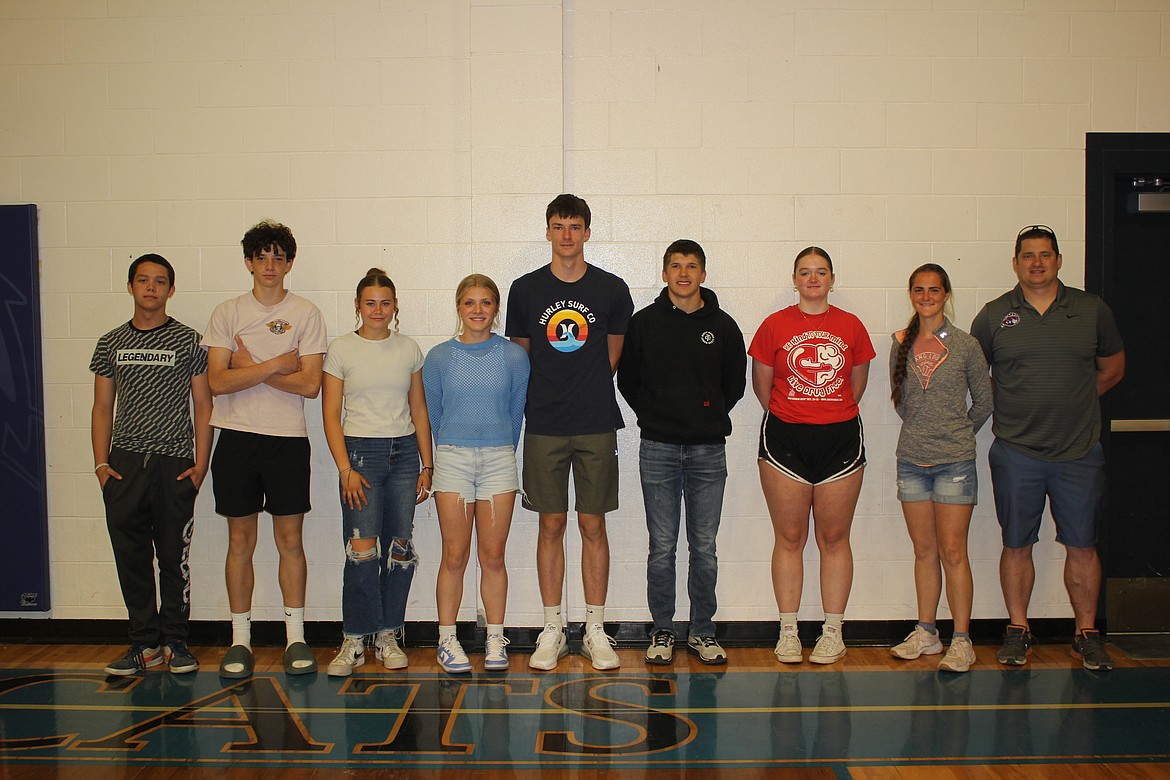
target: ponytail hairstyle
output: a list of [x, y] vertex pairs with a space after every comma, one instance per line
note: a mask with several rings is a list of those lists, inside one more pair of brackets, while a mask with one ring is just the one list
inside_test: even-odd
[[367, 272], [366, 276], [361, 279], [357, 286], [355, 296], [355, 313], [358, 327], [361, 323], [359, 303], [363, 290], [369, 287], [375, 287], [388, 288], [391, 292], [395, 305], [393, 332], [398, 334], [399, 328], [399, 307], [397, 299], [396, 286], [383, 269], [372, 266]]
[[[891, 398], [895, 407], [901, 403], [902, 397], [902, 385], [908, 373], [908, 360], [910, 351], [920, 332], [921, 323], [917, 310], [912, 314], [897, 351], [891, 377]], [[951, 281], [945, 269], [936, 263], [928, 263], [920, 266], [913, 271], [910, 277], [908, 285], [908, 292], [913, 289], [915, 277], [923, 273], [933, 273], [939, 276], [946, 294], [950, 295], [952, 291]]]

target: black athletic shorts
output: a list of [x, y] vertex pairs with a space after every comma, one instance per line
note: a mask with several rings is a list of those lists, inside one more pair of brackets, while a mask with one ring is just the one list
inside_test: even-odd
[[860, 417], [838, 423], [822, 424], [801, 424], [785, 422], [769, 411], [762, 422], [758, 457], [785, 475], [799, 482], [815, 485], [832, 482], [846, 477], [860, 469], [866, 464], [863, 429]]

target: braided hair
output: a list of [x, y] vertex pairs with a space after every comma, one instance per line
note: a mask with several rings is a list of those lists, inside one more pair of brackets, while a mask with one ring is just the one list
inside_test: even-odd
[[[911, 317], [897, 351], [891, 377], [891, 398], [896, 408], [902, 402], [902, 386], [908, 372], [909, 353], [920, 332], [921, 324], [919, 315], [916, 310]], [[908, 290], [913, 290], [915, 277], [923, 273], [936, 273], [942, 282], [944, 290], [947, 294], [951, 294], [952, 288], [948, 274], [944, 268], [934, 263], [928, 263], [920, 266], [913, 271], [909, 279]]]

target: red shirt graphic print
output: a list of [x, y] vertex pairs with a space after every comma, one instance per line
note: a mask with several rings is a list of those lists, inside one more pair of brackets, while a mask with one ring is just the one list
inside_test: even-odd
[[854, 367], [869, 362], [875, 355], [868, 333], [857, 317], [834, 307], [819, 315], [806, 315], [795, 305], [769, 315], [758, 329], [748, 353], [754, 358], [774, 368], [774, 379], [768, 408], [785, 422], [807, 424], [826, 424], [846, 421], [857, 416], [857, 404], [852, 391], [851, 374]]

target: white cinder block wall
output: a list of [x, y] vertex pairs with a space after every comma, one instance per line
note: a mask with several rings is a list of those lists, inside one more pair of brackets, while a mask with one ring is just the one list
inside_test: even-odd
[[[839, 272], [833, 302], [862, 316], [879, 352], [864, 403], [869, 463], [853, 534], [857, 564], [850, 619], [913, 618], [911, 555], [892, 481], [897, 423], [889, 405], [885, 363], [889, 334], [909, 316], [905, 280], [917, 263], [940, 261], [954, 276], [956, 321], [966, 328], [980, 304], [1011, 286], [1011, 241], [1020, 226], [1041, 221], [1061, 234], [1067, 282], [1083, 282], [1083, 150], [1085, 132], [1170, 130], [1170, 5], [1164, 0], [905, 0], [823, 3], [818, 0], [566, 0], [560, 3], [472, 0], [0, 0], [0, 200], [39, 204], [54, 617], [124, 618], [87, 439], [93, 380], [86, 367], [97, 336], [131, 314], [122, 276], [131, 258], [149, 250], [166, 254], [179, 271], [172, 314], [202, 330], [215, 303], [250, 287], [238, 243], [245, 228], [267, 216], [290, 224], [301, 246], [290, 286], [322, 307], [334, 336], [352, 326], [352, 286], [371, 264], [386, 268], [399, 285], [403, 330], [427, 348], [452, 333], [454, 284], [472, 270], [491, 274], [502, 286], [550, 257], [543, 236], [543, 206], [559, 191], [574, 191], [589, 200], [595, 217], [588, 259], [627, 278], [640, 307], [659, 289], [659, 258], [667, 242], [684, 235], [702, 241], [710, 257], [708, 281], [749, 336], [767, 313], [791, 302], [790, 263], [797, 249], [814, 242], [832, 252]], [[720, 620], [775, 620], [768, 562], [772, 534], [755, 473], [757, 405], [749, 395], [736, 410], [720, 558]], [[307, 521], [310, 619], [339, 620], [341, 552], [334, 470], [321, 434], [319, 406], [311, 402], [314, 510]], [[621, 440], [621, 508], [609, 519], [613, 559], [608, 616], [643, 620], [645, 535], [636, 470], [637, 432], [628, 414]], [[206, 486], [199, 502], [192, 565], [195, 619], [227, 618], [222, 572], [226, 532]], [[971, 532], [978, 618], [1005, 615], [997, 580], [998, 536], [984, 463], [983, 488]], [[540, 622], [534, 567], [535, 517], [518, 509], [508, 554], [511, 576], [509, 625]], [[433, 504], [417, 512], [418, 571], [408, 619], [434, 620], [433, 582], [440, 544]], [[1067, 616], [1059, 551], [1049, 525], [1039, 546], [1034, 617]], [[279, 603], [273, 546], [265, 541], [257, 551], [256, 617], [275, 618]], [[570, 533], [569, 619], [582, 618], [577, 540]], [[817, 578], [810, 569], [801, 615], [820, 618]], [[472, 570], [461, 619], [475, 616]]]

